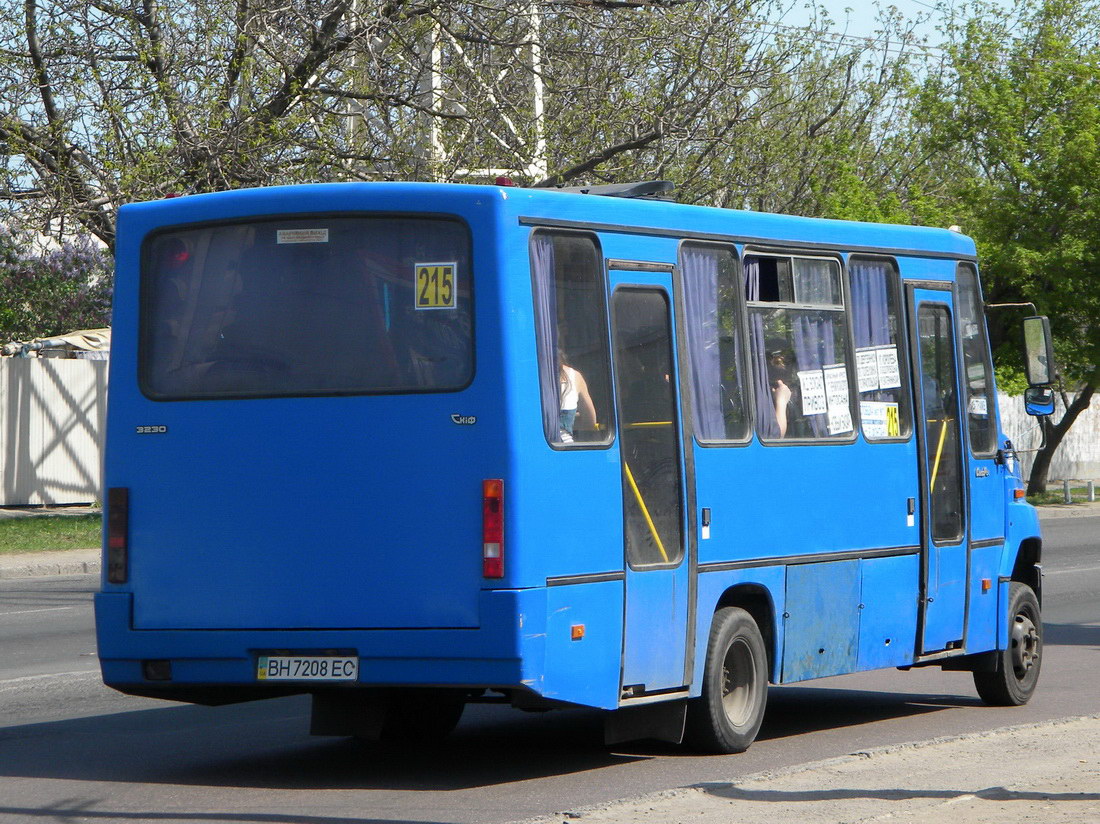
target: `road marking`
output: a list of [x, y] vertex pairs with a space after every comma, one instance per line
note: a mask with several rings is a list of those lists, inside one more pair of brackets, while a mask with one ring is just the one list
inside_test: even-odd
[[100, 672], [96, 670], [88, 670], [26, 676], [4, 680], [0, 680], [0, 690], [16, 687], [34, 682], [69, 679], [80, 680], [88, 680], [93, 677], [99, 678]]
[[26, 610], [7, 612], [0, 613], [1, 614], [6, 616], [11, 615], [17, 615], [38, 613], [56, 611], [60, 611], [76, 609], [73, 605], [67, 607], [45, 608]]
[[1049, 571], [1044, 569], [1043, 576], [1047, 577], [1055, 575], [1086, 572], [1091, 572], [1100, 571], [1100, 566], [1090, 566], [1088, 567], [1078, 567]]

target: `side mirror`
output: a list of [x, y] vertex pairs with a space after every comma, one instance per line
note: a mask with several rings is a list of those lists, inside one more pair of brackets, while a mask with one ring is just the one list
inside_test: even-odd
[[1049, 386], [1054, 380], [1054, 363], [1049, 320], [1046, 316], [1031, 316], [1023, 319], [1025, 358], [1025, 368], [1028, 382], [1031, 387]]
[[1054, 413], [1055, 398], [1054, 391], [1049, 387], [1031, 387], [1025, 390], [1024, 396], [1025, 410], [1030, 416], [1048, 416]]

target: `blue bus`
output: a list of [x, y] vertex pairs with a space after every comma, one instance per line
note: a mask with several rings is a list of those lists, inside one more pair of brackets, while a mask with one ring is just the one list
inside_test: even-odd
[[[971, 672], [987, 704], [1022, 705], [1034, 691], [1042, 659], [1040, 533], [1012, 448], [1001, 430], [973, 241], [954, 231], [794, 217], [676, 204], [656, 184], [569, 190], [422, 183], [346, 183], [221, 192], [123, 206], [119, 212], [105, 471], [104, 576], [94, 604], [104, 683], [128, 694], [216, 704], [292, 694], [312, 695], [312, 733], [397, 740], [431, 739], [450, 732], [468, 702], [502, 702], [527, 711], [578, 706], [605, 710], [608, 742], [653, 737], [718, 752], [742, 752], [758, 734], [769, 686], [877, 668], [934, 666]], [[1032, 413], [1048, 411], [1051, 353], [1044, 317], [1027, 323]]]

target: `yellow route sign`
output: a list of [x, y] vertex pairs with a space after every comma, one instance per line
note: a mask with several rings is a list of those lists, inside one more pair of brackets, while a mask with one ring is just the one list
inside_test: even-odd
[[456, 307], [456, 281], [457, 275], [455, 262], [415, 263], [416, 282], [415, 309], [452, 309]]

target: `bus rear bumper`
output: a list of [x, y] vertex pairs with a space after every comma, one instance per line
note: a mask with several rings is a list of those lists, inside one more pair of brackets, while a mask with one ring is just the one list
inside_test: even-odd
[[[542, 659], [546, 608], [545, 589], [482, 591], [481, 626], [475, 629], [141, 630], [132, 629], [132, 594], [125, 592], [105, 592], [95, 595], [96, 629], [104, 684], [122, 692], [206, 704], [218, 704], [313, 691], [320, 689], [413, 685], [425, 687], [513, 688], [539, 692], [538, 677], [525, 671], [537, 672]], [[258, 676], [258, 657], [276, 652], [315, 655], [351, 655], [359, 658], [358, 681], [262, 681]]]

